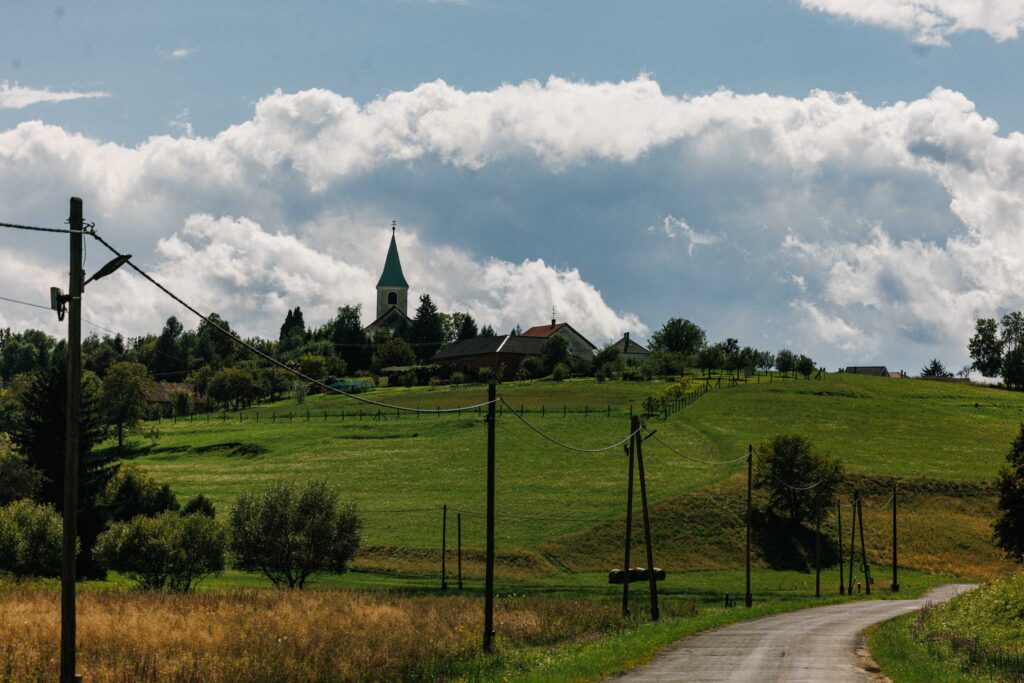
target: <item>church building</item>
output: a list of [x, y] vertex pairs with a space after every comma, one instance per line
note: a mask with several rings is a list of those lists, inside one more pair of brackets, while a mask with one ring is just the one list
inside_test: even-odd
[[396, 223], [392, 221], [392, 235], [382, 274], [377, 284], [376, 319], [363, 330], [371, 338], [381, 330], [386, 329], [393, 332], [411, 322], [408, 313], [408, 293], [409, 287], [403, 273], [395, 237]]

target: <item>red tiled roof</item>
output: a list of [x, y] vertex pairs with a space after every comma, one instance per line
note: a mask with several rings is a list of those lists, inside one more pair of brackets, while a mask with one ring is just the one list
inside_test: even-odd
[[552, 325], [536, 326], [530, 328], [523, 332], [521, 336], [532, 337], [549, 337], [567, 325], [565, 322]]

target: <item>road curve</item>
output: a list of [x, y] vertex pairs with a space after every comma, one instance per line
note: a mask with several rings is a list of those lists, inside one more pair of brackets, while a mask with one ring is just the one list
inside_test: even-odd
[[841, 683], [880, 680], [880, 676], [865, 669], [870, 660], [866, 653], [858, 654], [862, 631], [870, 626], [919, 609], [928, 603], [942, 602], [972, 587], [965, 584], [951, 584], [934, 589], [918, 600], [872, 600], [805, 609], [739, 623], [683, 639], [657, 655], [650, 663], [614, 679], [615, 683], [635, 683], [653, 681], [722, 682], [814, 682]]

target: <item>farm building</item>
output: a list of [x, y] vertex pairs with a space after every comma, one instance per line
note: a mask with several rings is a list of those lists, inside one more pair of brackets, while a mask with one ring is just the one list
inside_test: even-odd
[[579, 358], [592, 359], [597, 350], [596, 346], [567, 323], [558, 323], [553, 318], [550, 325], [532, 327], [523, 332], [521, 336], [529, 338], [539, 338], [544, 339], [554, 336], [562, 336], [568, 343], [568, 349], [571, 354]]
[[623, 338], [613, 344], [612, 348], [616, 349], [619, 353], [619, 357], [628, 364], [637, 365], [643, 362], [650, 354], [649, 350], [631, 339], [627, 331]]
[[890, 375], [886, 367], [884, 366], [847, 366], [844, 371], [847, 374], [853, 374], [878, 377], [889, 377]]
[[491, 368], [496, 374], [501, 371], [502, 379], [513, 379], [523, 360], [528, 356], [541, 354], [544, 338], [510, 335], [478, 337], [458, 341], [435, 354], [430, 362], [459, 372], [474, 375], [483, 367]]

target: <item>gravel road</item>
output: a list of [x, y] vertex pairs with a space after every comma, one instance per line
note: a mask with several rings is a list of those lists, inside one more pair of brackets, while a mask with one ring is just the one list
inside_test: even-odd
[[616, 683], [632, 683], [644, 681], [815, 682], [840, 683], [882, 680], [862, 642], [862, 633], [867, 627], [919, 609], [927, 603], [942, 602], [972, 587], [966, 584], [951, 584], [934, 589], [918, 600], [872, 600], [805, 609], [735, 624], [681, 640], [659, 654], [648, 664], [612, 680]]

